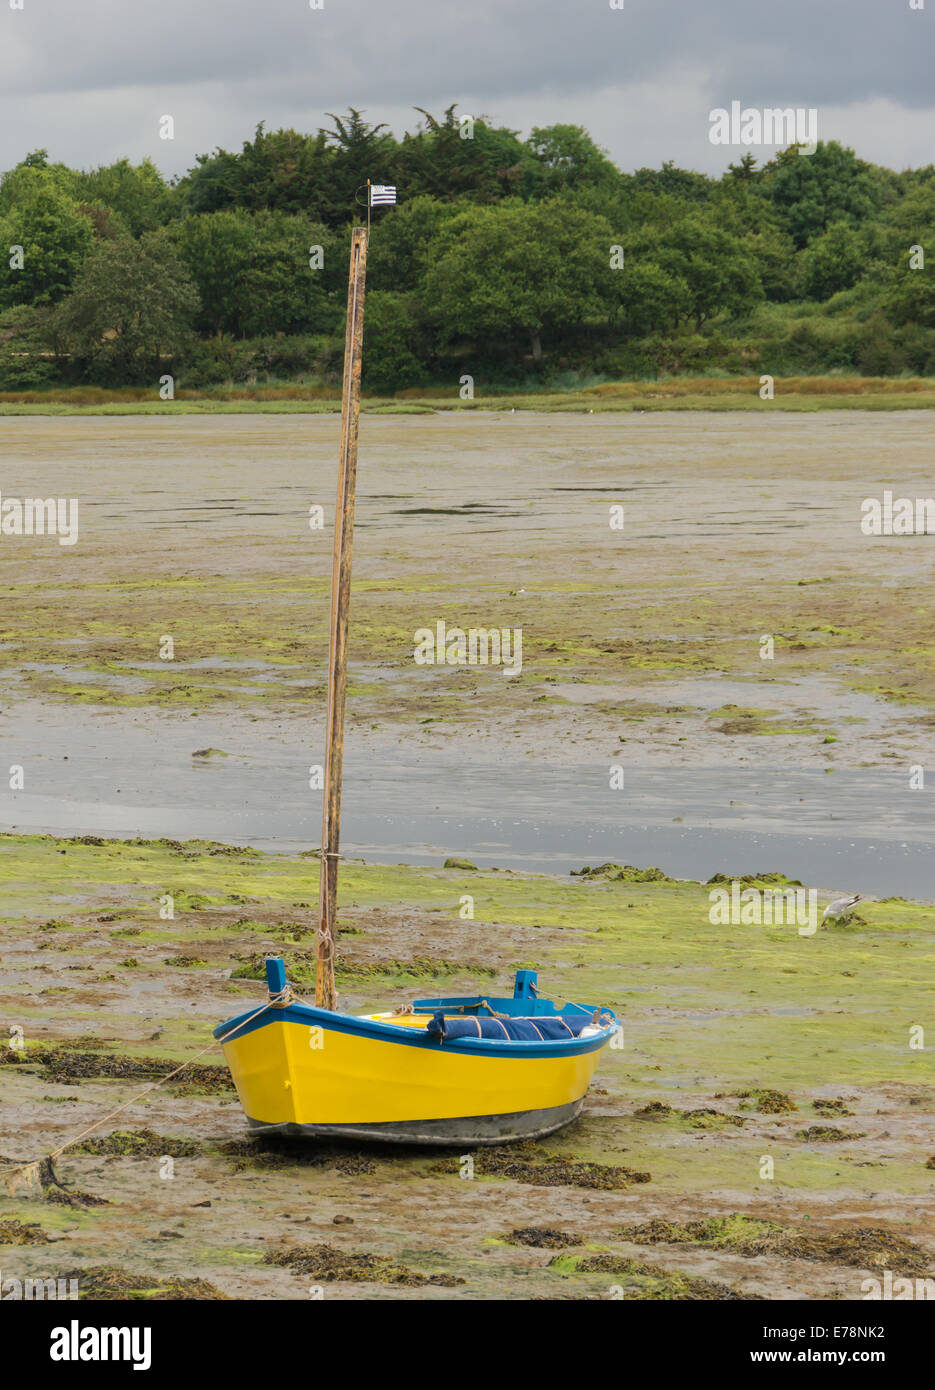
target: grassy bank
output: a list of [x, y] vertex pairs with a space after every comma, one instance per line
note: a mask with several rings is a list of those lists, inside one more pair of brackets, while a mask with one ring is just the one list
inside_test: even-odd
[[[364, 395], [363, 411], [380, 414], [418, 414], [452, 410], [580, 412], [622, 412], [670, 410], [778, 410], [813, 411], [832, 409], [894, 410], [935, 408], [935, 379], [836, 376], [774, 378], [774, 399], [760, 399], [760, 377], [682, 377], [657, 380], [609, 383], [577, 389], [511, 390], [478, 382], [473, 400], [462, 400], [456, 388], [416, 388], [388, 397]], [[103, 415], [285, 413], [329, 414], [341, 411], [339, 390], [291, 383], [272, 383], [263, 385], [219, 387], [196, 391], [179, 390], [174, 401], [161, 401], [157, 388], [68, 387], [0, 393], [0, 415]]]

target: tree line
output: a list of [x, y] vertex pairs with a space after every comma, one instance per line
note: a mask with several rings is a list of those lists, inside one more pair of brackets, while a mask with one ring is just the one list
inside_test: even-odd
[[399, 139], [355, 109], [313, 135], [260, 127], [240, 151], [200, 155], [185, 177], [167, 181], [148, 158], [79, 172], [35, 150], [0, 180], [0, 389], [14, 390], [74, 381], [114, 385], [153, 381], [166, 369], [188, 388], [276, 378], [328, 384], [340, 376], [349, 227], [361, 219], [364, 181], [397, 184], [399, 204], [376, 213], [369, 259], [365, 388], [379, 393], [457, 381], [462, 372], [498, 384], [655, 377], [667, 373], [935, 373], [935, 274], [924, 253], [935, 259], [935, 167], [893, 173], [830, 141], [808, 156], [792, 146], [762, 163], [749, 152], [717, 179], [673, 165], [622, 173], [579, 125], [535, 127], [527, 139], [488, 120], [461, 117], [453, 105], [440, 118], [420, 110], [417, 128]]

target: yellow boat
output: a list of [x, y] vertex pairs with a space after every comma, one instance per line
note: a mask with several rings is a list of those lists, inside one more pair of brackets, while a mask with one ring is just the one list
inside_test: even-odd
[[518, 970], [512, 998], [465, 997], [418, 1000], [407, 1013], [357, 1016], [304, 1004], [293, 997], [281, 958], [266, 960], [269, 999], [262, 1010], [232, 1018], [216, 1029], [251, 1129], [258, 1133], [305, 1137], [339, 1137], [411, 1143], [482, 1144], [543, 1136], [576, 1118], [600, 1056], [616, 1031], [617, 1020], [610, 1011], [566, 1002], [563, 1006], [538, 998], [536, 971]]
[[347, 640], [356, 466], [368, 226], [352, 229], [342, 412], [341, 458], [336, 508], [319, 890], [320, 909], [314, 1006], [295, 999], [281, 958], [267, 959], [268, 1000], [257, 1010], [229, 1020], [216, 1029], [251, 1129], [260, 1133], [454, 1144], [494, 1143], [548, 1134], [578, 1115], [598, 1059], [617, 1028], [612, 1012], [567, 1002], [561, 1006], [538, 997], [535, 971], [519, 970], [511, 998], [462, 997], [421, 1000], [396, 1013], [356, 1016], [337, 1011], [335, 990], [336, 902], [347, 663]]

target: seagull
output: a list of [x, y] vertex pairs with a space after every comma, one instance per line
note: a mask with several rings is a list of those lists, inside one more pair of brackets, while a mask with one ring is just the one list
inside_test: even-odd
[[858, 902], [863, 900], [862, 895], [855, 895], [850, 897], [843, 897], [833, 900], [826, 906], [822, 918], [822, 923], [830, 918], [837, 921], [843, 920], [847, 917]]

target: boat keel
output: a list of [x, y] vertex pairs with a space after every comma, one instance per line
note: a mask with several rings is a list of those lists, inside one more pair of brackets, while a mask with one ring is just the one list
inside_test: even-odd
[[536, 1139], [552, 1133], [573, 1121], [581, 1111], [584, 1101], [583, 1097], [573, 1102], [552, 1108], [483, 1116], [448, 1118], [420, 1121], [396, 1121], [366, 1124], [303, 1124], [292, 1122], [266, 1124], [248, 1117], [249, 1128], [253, 1134], [308, 1139], [352, 1139], [387, 1143], [414, 1144], [420, 1143], [443, 1146], [472, 1145], [492, 1145], [520, 1139]]

